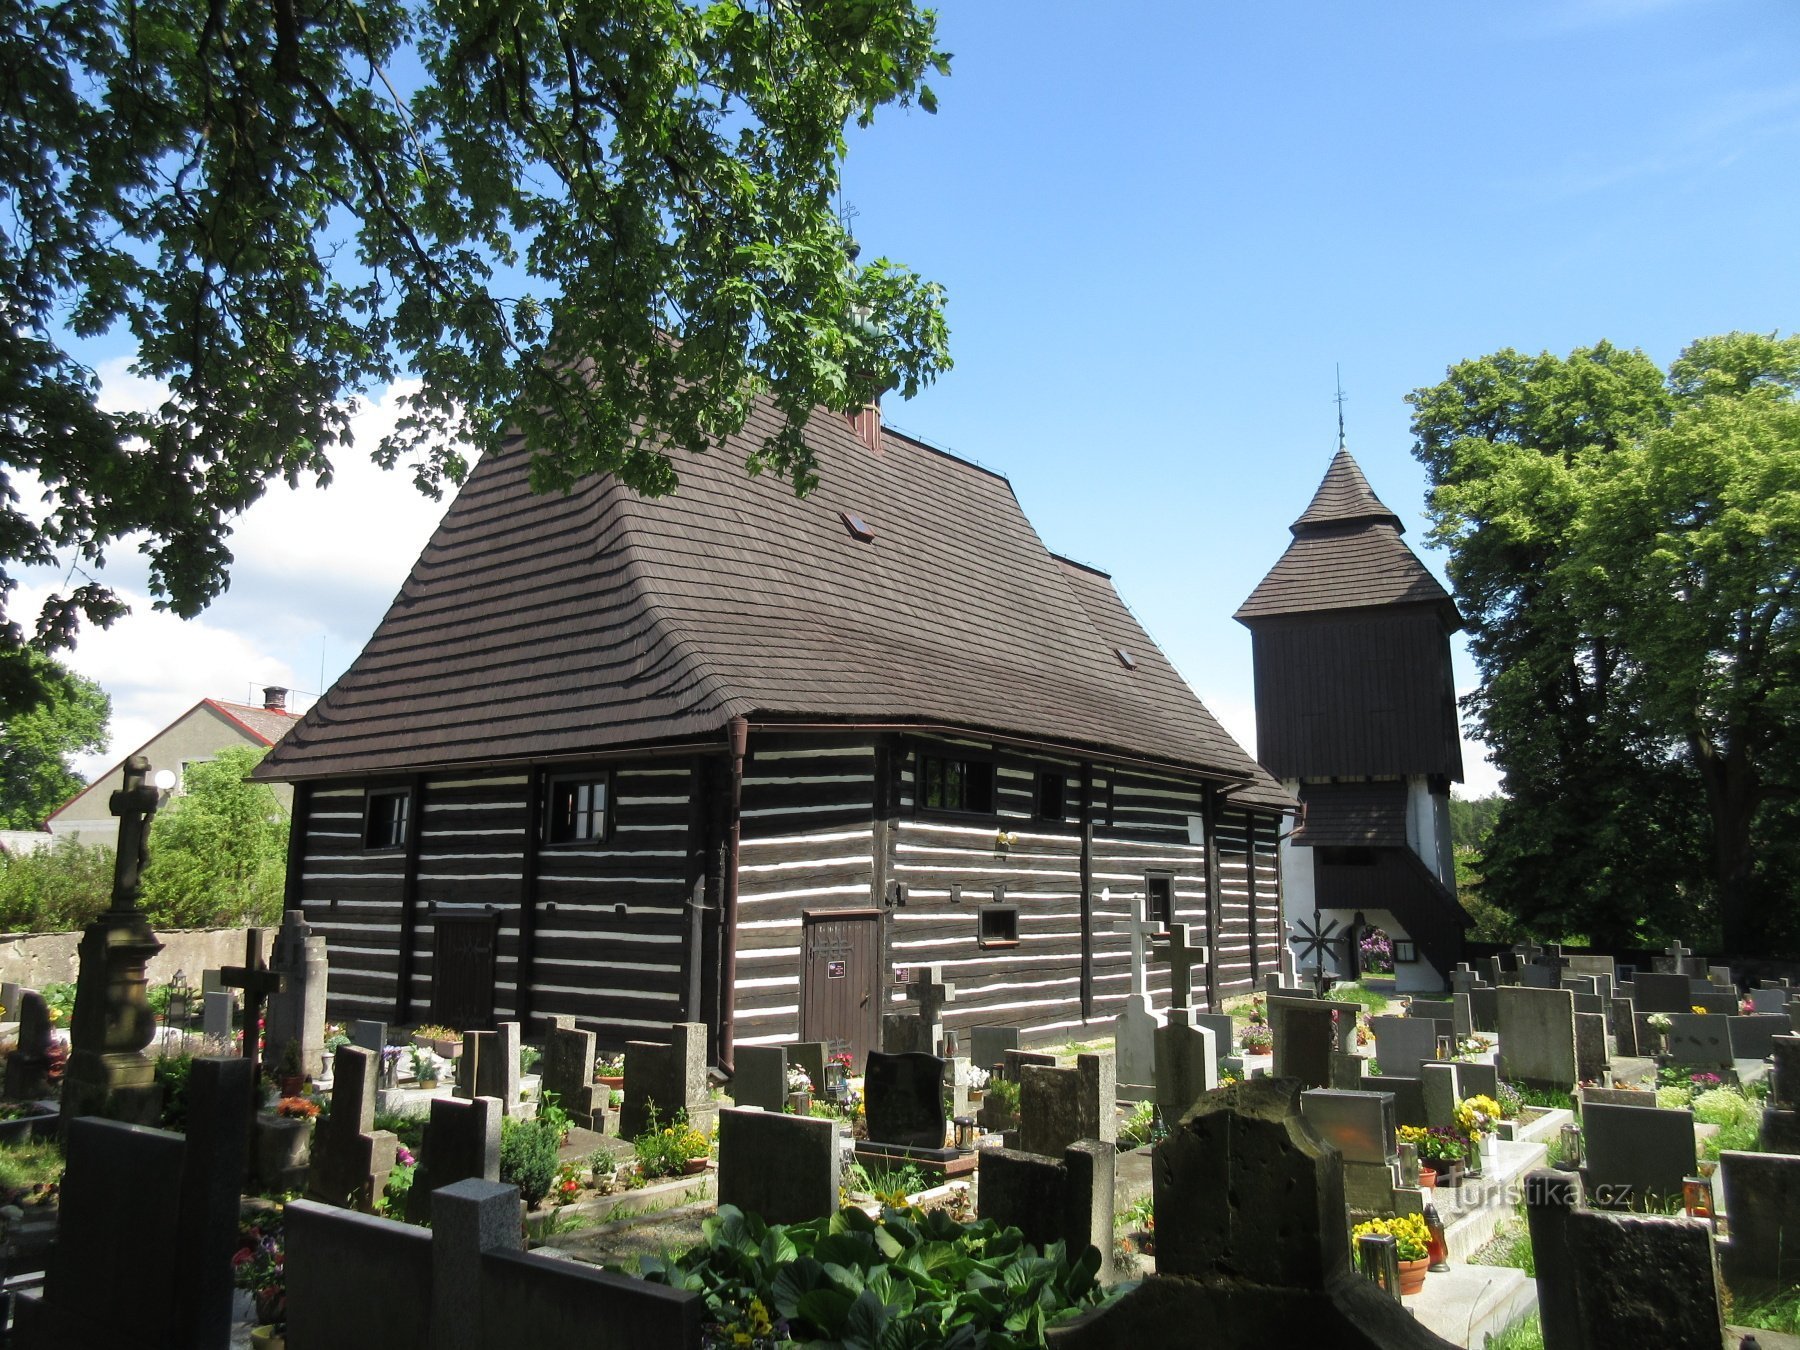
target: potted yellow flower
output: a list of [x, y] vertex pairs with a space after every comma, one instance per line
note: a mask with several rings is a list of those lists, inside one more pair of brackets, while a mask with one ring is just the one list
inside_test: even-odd
[[1400, 1274], [1400, 1291], [1402, 1295], [1417, 1294], [1422, 1288], [1429, 1264], [1430, 1235], [1424, 1218], [1419, 1215], [1405, 1215], [1392, 1218], [1375, 1218], [1356, 1225], [1351, 1232], [1352, 1241], [1370, 1233], [1394, 1237]]

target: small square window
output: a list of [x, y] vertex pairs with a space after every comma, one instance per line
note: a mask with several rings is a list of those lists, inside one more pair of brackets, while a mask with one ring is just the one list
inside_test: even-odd
[[1396, 964], [1408, 964], [1417, 963], [1418, 959], [1416, 945], [1412, 940], [1399, 939], [1394, 941], [1392, 945], [1393, 959]]
[[410, 793], [404, 789], [369, 792], [366, 798], [364, 842], [367, 849], [391, 849], [404, 847], [408, 843], [410, 816]]
[[608, 824], [609, 784], [605, 774], [596, 777], [558, 778], [551, 780], [547, 801], [546, 842], [553, 845], [595, 842], [605, 838]]
[[1167, 932], [1173, 920], [1174, 910], [1174, 877], [1169, 873], [1147, 873], [1145, 879], [1148, 904], [1148, 919], [1155, 924], [1160, 931]]
[[985, 906], [979, 912], [978, 945], [982, 948], [1017, 945], [1019, 941], [1019, 923], [1017, 905]]
[[1066, 780], [1060, 771], [1046, 771], [1038, 775], [1037, 788], [1037, 815], [1039, 819], [1059, 821], [1066, 818]]
[[993, 814], [995, 810], [995, 782], [994, 765], [987, 761], [920, 754], [917, 764], [916, 802], [921, 808], [984, 814]]

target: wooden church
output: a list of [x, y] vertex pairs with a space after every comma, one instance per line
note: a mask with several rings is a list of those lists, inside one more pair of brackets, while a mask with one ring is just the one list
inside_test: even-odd
[[570, 1013], [614, 1046], [688, 1019], [709, 1025], [715, 1061], [729, 1069], [735, 1045], [821, 1038], [860, 1054], [877, 1043], [879, 1013], [905, 1001], [905, 982], [933, 963], [956, 988], [946, 1025], [1016, 1024], [1030, 1041], [1065, 1041], [1109, 1026], [1131, 987], [1126, 919], [1137, 894], [1164, 920], [1193, 924], [1211, 948], [1203, 995], [1213, 1003], [1275, 969], [1281, 938], [1277, 825], [1294, 802], [1222, 729], [1127, 610], [1105, 574], [1048, 552], [1003, 477], [881, 426], [877, 412], [812, 420], [823, 483], [809, 498], [742, 468], [775, 420], [764, 404], [739, 439], [679, 461], [680, 490], [653, 501], [596, 477], [564, 497], [531, 493], [526, 452], [516, 447], [478, 463], [362, 654], [271, 754], [258, 775], [296, 785], [288, 898], [329, 941], [333, 1014], [470, 1027], [543, 1013]]
[[1449, 638], [1462, 624], [1453, 601], [1402, 540], [1403, 523], [1374, 493], [1352, 456], [1341, 445], [1312, 501], [1292, 526], [1289, 547], [1234, 616], [1252, 631], [1259, 760], [1303, 803], [1302, 820], [1282, 843], [1282, 875], [1289, 922], [1336, 921], [1340, 934], [1358, 921], [1382, 928], [1394, 943], [1399, 989], [1445, 988], [1470, 920], [1456, 900], [1449, 817], [1449, 785], [1463, 778]]

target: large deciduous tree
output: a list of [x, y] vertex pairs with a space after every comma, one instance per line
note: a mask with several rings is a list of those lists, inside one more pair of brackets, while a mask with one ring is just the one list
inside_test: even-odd
[[110, 699], [96, 683], [33, 651], [22, 657], [43, 697], [37, 704], [0, 720], [0, 829], [41, 830], [48, 815], [86, 785], [69, 762], [75, 754], [103, 752], [109, 740]]
[[221, 751], [215, 759], [187, 765], [181, 792], [156, 814], [149, 843], [151, 862], [144, 875], [142, 909], [157, 927], [189, 927], [274, 921], [281, 912], [290, 817], [268, 785], [247, 780], [249, 774], [267, 753], [265, 747], [239, 746]]
[[1785, 910], [1775, 899], [1792, 874], [1770, 825], [1800, 783], [1791, 761], [1800, 714], [1800, 666], [1794, 597], [1800, 570], [1800, 340], [1735, 334], [1692, 343], [1665, 375], [1644, 355], [1603, 344], [1562, 357], [1504, 352], [1452, 367], [1444, 383], [1414, 392], [1416, 452], [1430, 470], [1436, 537], [1453, 550], [1449, 569], [1483, 681], [1468, 703], [1506, 776], [1507, 798], [1484, 856], [1487, 894], [1527, 920], [1615, 943], [1719, 928], [1730, 950], [1751, 951], [1775, 936]]
[[[743, 426], [754, 396], [770, 392], [782, 416], [747, 464], [810, 487], [816, 471], [801, 430], [815, 406], [850, 411], [892, 388], [910, 394], [947, 365], [941, 289], [886, 259], [860, 263], [836, 201], [847, 125], [893, 103], [935, 106], [926, 77], [948, 69], [931, 13], [906, 0], [488, 0], [471, 6], [443, 0], [0, 0], [0, 602], [23, 564], [98, 564], [120, 541], [140, 540], [160, 604], [192, 615], [226, 584], [230, 521], [274, 480], [328, 473], [356, 395], [411, 373], [423, 381], [379, 457], [405, 461], [432, 492], [515, 429], [531, 448], [540, 490], [606, 471], [649, 494], [675, 487], [674, 451], [697, 452]], [[104, 624], [121, 611], [107, 587], [89, 581], [51, 599], [30, 626], [0, 615], [0, 714], [39, 693], [21, 645], [66, 646], [82, 618]], [[77, 339], [129, 336], [137, 371], [168, 390], [152, 412], [106, 412]]]

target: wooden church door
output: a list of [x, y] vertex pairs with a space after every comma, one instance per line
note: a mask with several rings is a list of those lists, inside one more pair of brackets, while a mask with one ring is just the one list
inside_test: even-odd
[[435, 931], [431, 981], [433, 1022], [459, 1030], [488, 1029], [493, 1025], [498, 918], [494, 914], [439, 914], [434, 917]]
[[828, 1042], [830, 1054], [848, 1050], [852, 1058], [852, 1072], [860, 1072], [867, 1053], [879, 1048], [881, 914], [877, 910], [810, 913], [805, 915], [800, 1040]]

